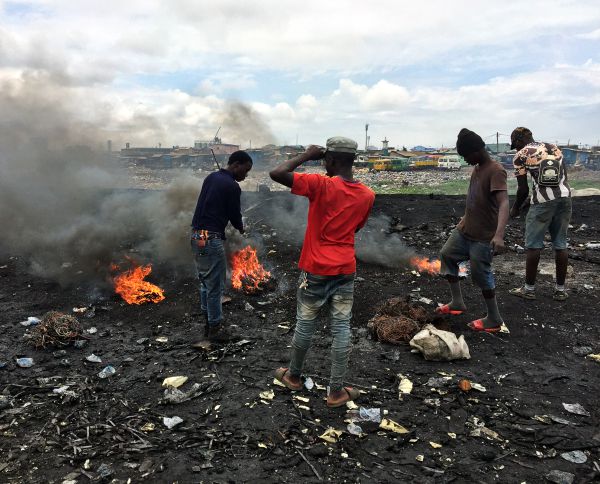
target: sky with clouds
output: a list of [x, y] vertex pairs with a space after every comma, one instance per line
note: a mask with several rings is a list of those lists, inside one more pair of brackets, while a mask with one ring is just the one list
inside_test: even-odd
[[73, 122], [93, 123], [114, 140], [117, 149], [127, 140], [134, 145], [191, 145], [195, 139], [210, 139], [220, 125], [223, 141], [254, 147], [270, 142], [282, 144], [323, 144], [328, 136], [345, 135], [365, 143], [365, 122], [370, 124], [371, 145], [379, 145], [384, 136], [395, 146], [453, 146], [458, 130], [467, 126], [495, 143], [495, 132], [505, 135], [518, 125], [529, 126], [537, 139], [597, 145], [600, 135], [600, 10], [597, 0], [549, 0], [511, 1], [424, 0], [417, 2], [378, 0], [367, 2], [308, 0], [301, 2], [286, 0], [172, 0], [159, 2], [148, 0], [64, 0], [0, 1], [0, 87], [19, 97], [34, 85], [45, 96], [63, 104]]

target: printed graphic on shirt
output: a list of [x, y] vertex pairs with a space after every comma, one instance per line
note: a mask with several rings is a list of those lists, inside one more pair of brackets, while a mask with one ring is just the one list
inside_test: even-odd
[[563, 156], [561, 151], [555, 144], [538, 142], [532, 142], [527, 145], [516, 154], [513, 161], [516, 176], [523, 176], [530, 172], [533, 182], [533, 191], [531, 197], [531, 204], [542, 203], [559, 198], [572, 196], [568, 183], [566, 167], [563, 161]]

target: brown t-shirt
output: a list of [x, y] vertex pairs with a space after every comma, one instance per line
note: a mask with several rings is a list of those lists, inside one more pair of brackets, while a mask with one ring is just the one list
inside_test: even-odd
[[498, 207], [495, 201], [494, 192], [499, 191], [507, 191], [507, 171], [497, 162], [492, 160], [483, 166], [475, 165], [471, 177], [467, 196], [465, 214], [457, 226], [458, 230], [467, 238], [475, 241], [490, 242], [496, 232], [498, 220]]

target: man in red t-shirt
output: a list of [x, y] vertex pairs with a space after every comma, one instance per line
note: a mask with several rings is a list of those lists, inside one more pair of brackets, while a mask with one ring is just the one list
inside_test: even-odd
[[[309, 201], [308, 221], [299, 266], [301, 272], [297, 297], [297, 322], [293, 339], [290, 368], [278, 368], [275, 374], [276, 378], [291, 390], [300, 390], [303, 386], [302, 372], [304, 361], [314, 333], [320, 309], [329, 304], [332, 338], [331, 355], [331, 372], [327, 407], [339, 407], [358, 397], [358, 390], [343, 386], [350, 349], [350, 326], [356, 265], [354, 246], [354, 234], [365, 225], [374, 201], [374, 192], [353, 178], [352, 169], [357, 147], [357, 142], [343, 137], [334, 137], [327, 140], [327, 148], [311, 146], [303, 153], [279, 165], [270, 172], [271, 179], [291, 188], [293, 194], [307, 197]], [[293, 173], [305, 161], [323, 159], [327, 175]]]

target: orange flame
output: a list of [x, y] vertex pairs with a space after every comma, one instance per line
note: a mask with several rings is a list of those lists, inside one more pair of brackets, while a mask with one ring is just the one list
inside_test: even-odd
[[431, 274], [438, 274], [441, 268], [441, 261], [436, 259], [432, 260], [425, 258], [418, 257], [414, 257], [410, 259], [410, 263], [417, 271], [421, 272], [425, 272]]
[[241, 290], [247, 293], [253, 293], [259, 290], [260, 284], [268, 281], [271, 276], [270, 272], [266, 271], [257, 258], [256, 250], [250, 246], [246, 246], [245, 248], [233, 254], [232, 259], [232, 285], [234, 289]]
[[[152, 272], [152, 265], [140, 266], [131, 261], [133, 267], [122, 273], [115, 276], [113, 280], [115, 288], [115, 292], [121, 296], [128, 304], [133, 304], [140, 305], [148, 302], [157, 303], [165, 299], [163, 290], [159, 287], [143, 279]], [[110, 269], [119, 267], [113, 264]]]

